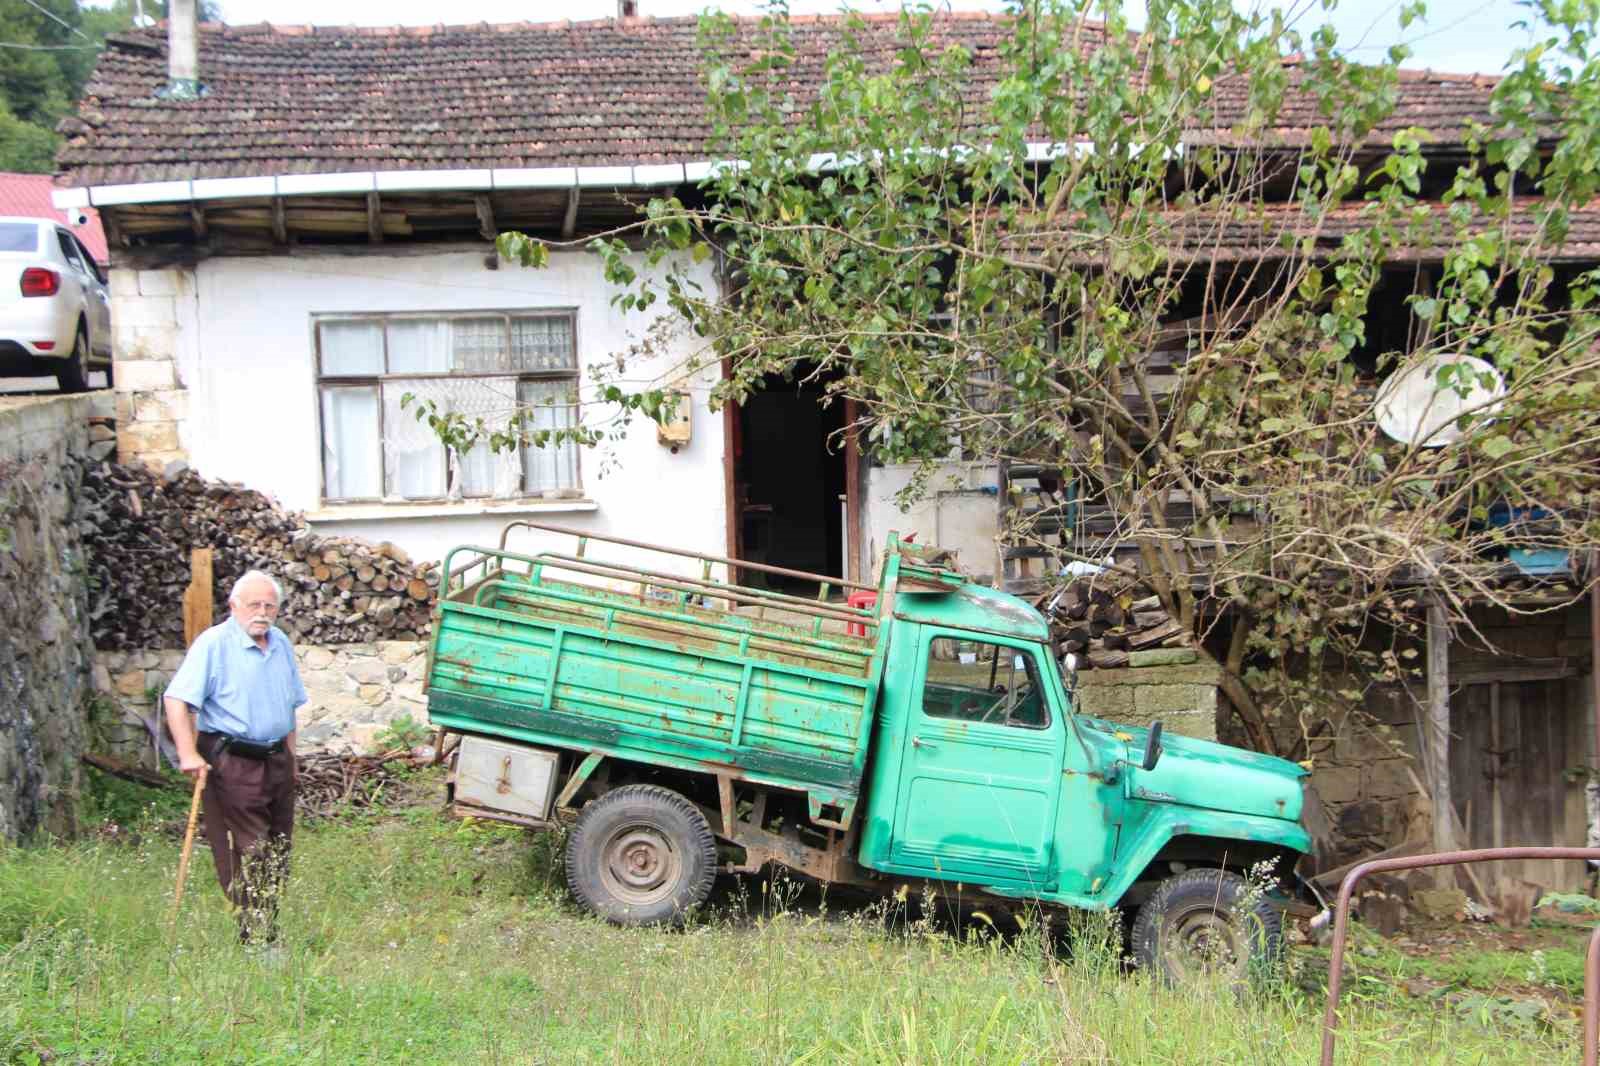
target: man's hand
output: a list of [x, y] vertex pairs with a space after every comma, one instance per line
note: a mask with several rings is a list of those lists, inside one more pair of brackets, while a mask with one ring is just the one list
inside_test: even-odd
[[209, 765], [195, 750], [185, 753], [179, 753], [179, 768], [181, 772], [193, 778], [203, 770], [208, 769]]

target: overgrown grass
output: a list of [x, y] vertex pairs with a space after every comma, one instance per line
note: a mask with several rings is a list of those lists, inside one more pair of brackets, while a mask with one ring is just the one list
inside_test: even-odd
[[[1165, 990], [1122, 972], [1103, 923], [1079, 925], [1059, 956], [1034, 927], [1002, 939], [981, 920], [961, 925], [915, 920], [895, 906], [842, 911], [837, 900], [797, 907], [791, 888], [752, 880], [683, 932], [614, 929], [579, 914], [565, 898], [552, 838], [451, 821], [424, 809], [300, 832], [284, 921], [288, 952], [279, 964], [240, 952], [205, 854], [198, 855], [175, 942], [167, 933], [177, 844], [151, 835], [134, 844], [89, 843], [0, 852], [0, 1061], [15, 1063], [610, 1063], [691, 1064], [812, 1063], [1305, 1063], [1317, 1061], [1321, 1000], [1292, 984], [1244, 999], [1207, 989]], [[1414, 1007], [1359, 986], [1347, 1012], [1340, 1061], [1370, 1063], [1517, 1063], [1576, 1059], [1574, 1024], [1534, 1025]]]

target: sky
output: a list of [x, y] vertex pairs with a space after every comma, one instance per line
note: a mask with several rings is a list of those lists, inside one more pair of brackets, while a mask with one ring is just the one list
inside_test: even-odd
[[[1285, 0], [1286, 4], [1303, 13], [1296, 24], [1306, 32], [1323, 21], [1331, 21], [1357, 57], [1379, 58], [1390, 45], [1404, 40], [1415, 52], [1407, 66], [1455, 72], [1499, 73], [1514, 48], [1528, 41], [1528, 33], [1510, 28], [1528, 15], [1516, 0], [1430, 0], [1426, 20], [1402, 32], [1398, 26], [1399, 0], [1342, 0], [1332, 15], [1323, 13], [1319, 0]], [[423, 25], [437, 23], [509, 22], [607, 18], [616, 15], [617, 0], [454, 0], [446, 6], [435, 0], [220, 0], [224, 21], [237, 24], [251, 23], [357, 25]], [[709, 5], [742, 14], [759, 12], [758, 0], [639, 0], [641, 14], [665, 17], [696, 14]], [[840, 0], [791, 0], [790, 9], [794, 14], [838, 12], [842, 6]], [[960, 10], [1001, 9], [1001, 0], [938, 0], [940, 6]], [[901, 0], [851, 0], [850, 7], [863, 12], [898, 10]]]

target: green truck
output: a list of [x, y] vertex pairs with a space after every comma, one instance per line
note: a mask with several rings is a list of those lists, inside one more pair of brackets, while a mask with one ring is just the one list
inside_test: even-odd
[[[890, 539], [875, 587], [518, 521], [507, 527], [497, 548], [457, 547], [445, 559], [428, 668], [429, 714], [433, 725], [460, 738], [452, 753], [447, 802], [454, 813], [538, 827], [570, 825], [565, 861], [570, 890], [592, 912], [622, 925], [678, 922], [707, 898], [717, 873], [753, 872], [775, 863], [813, 879], [886, 893], [940, 881], [964, 899], [1131, 912], [1134, 957], [1175, 974], [1195, 965], [1239, 965], [1277, 952], [1288, 895], [1259, 888], [1248, 874], [1269, 870], [1283, 884], [1310, 840], [1299, 822], [1304, 771], [1292, 763], [1222, 745], [1116, 725], [1077, 714], [1043, 615], [1022, 600], [970, 581], [929, 550]], [[509, 550], [513, 534], [565, 550]], [[777, 590], [814, 581], [817, 598]]]

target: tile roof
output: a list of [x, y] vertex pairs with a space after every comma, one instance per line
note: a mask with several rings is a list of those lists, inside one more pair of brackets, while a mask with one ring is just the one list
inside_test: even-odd
[[[1301, 241], [1311, 239], [1311, 257], [1323, 257], [1338, 247], [1345, 236], [1371, 226], [1370, 204], [1354, 201], [1333, 207], [1318, 226], [1297, 204], [1250, 202], [1233, 212], [1202, 209], [1168, 212], [1164, 218], [1170, 257], [1180, 262], [1236, 262], [1281, 259], [1305, 253]], [[1559, 246], [1539, 241], [1537, 198], [1517, 198], [1505, 220], [1474, 216], [1466, 228], [1474, 233], [1498, 226], [1513, 244], [1537, 246], [1544, 261], [1591, 262], [1600, 260], [1600, 198], [1569, 212], [1567, 234]], [[1038, 258], [1070, 241], [1076, 243], [1067, 260], [1088, 265], [1108, 257], [1112, 247], [1103, 240], [1076, 237], [1065, 223], [1050, 229], [1018, 230], [1002, 244], [1028, 258]], [[1435, 202], [1417, 206], [1428, 213], [1416, 231], [1422, 242], [1416, 246], [1394, 248], [1385, 258], [1392, 263], [1436, 260], [1449, 242], [1447, 208]]]
[[[705, 160], [706, 128], [695, 17], [413, 28], [348, 28], [203, 25], [199, 37], [200, 73], [210, 92], [200, 100], [174, 103], [155, 96], [166, 81], [165, 31], [147, 30], [112, 37], [100, 59], [59, 157], [64, 181], [77, 186], [200, 178], [361, 171], [664, 163]], [[1373, 140], [1385, 143], [1400, 126], [1424, 125], [1442, 142], [1458, 141], [1463, 118], [1485, 114], [1492, 79], [1407, 71], [1394, 119]], [[934, 21], [935, 43], [961, 43], [975, 56], [969, 93], [981, 100], [995, 81], [996, 50], [1009, 33], [1006, 16], [970, 12], [939, 15]], [[838, 16], [796, 16], [791, 19], [798, 58], [793, 75], [798, 96], [819, 82], [826, 58], [841, 38]], [[1222, 113], [1214, 130], [1196, 130], [1194, 140], [1222, 140], [1244, 106], [1243, 85], [1223, 79], [1215, 89]], [[879, 62], [890, 62], [899, 44], [893, 16], [868, 15], [863, 41]], [[1292, 94], [1277, 140], [1296, 143], [1316, 116], [1310, 94]], [[754, 34], [756, 22], [742, 19], [741, 32]], [[1085, 47], [1103, 38], [1091, 26]]]
[[[53, 206], [51, 195], [53, 184], [50, 175], [0, 172], [0, 216], [14, 216], [42, 218], [70, 225], [67, 215]], [[109, 260], [106, 240], [98, 212], [85, 208], [88, 224], [70, 227], [99, 263], [107, 264]]]

